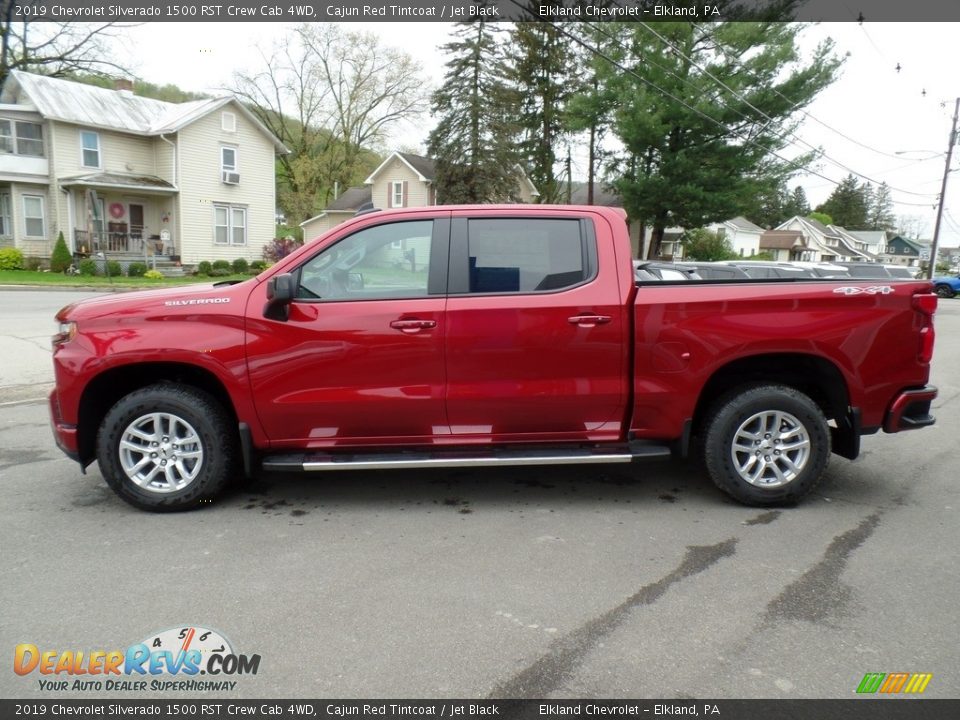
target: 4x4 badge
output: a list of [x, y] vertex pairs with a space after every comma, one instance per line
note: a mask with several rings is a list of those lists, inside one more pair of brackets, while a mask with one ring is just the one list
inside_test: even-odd
[[878, 294], [887, 295], [895, 292], [893, 288], [889, 286], [871, 286], [867, 287], [851, 286], [844, 286], [833, 290], [834, 294], [853, 295], [865, 294], [874, 295]]

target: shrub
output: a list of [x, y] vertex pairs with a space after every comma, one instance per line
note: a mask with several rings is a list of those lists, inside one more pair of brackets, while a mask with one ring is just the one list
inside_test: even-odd
[[36, 257], [28, 257], [25, 261], [25, 268], [30, 271], [38, 271], [42, 269], [44, 262], [42, 258]]
[[52, 254], [50, 263], [52, 272], [63, 273], [72, 266], [73, 258], [64, 239], [63, 232], [60, 231]]
[[151, 269], [144, 273], [143, 277], [147, 279], [154, 280], [162, 279], [164, 278], [163, 274], [156, 270]]
[[249, 264], [247, 260], [243, 258], [238, 258], [233, 261], [231, 265], [232, 270], [234, 274], [246, 274], [249, 269]]
[[228, 268], [214, 268], [207, 274], [211, 277], [225, 277], [232, 274], [228, 264]]
[[24, 260], [22, 251], [16, 248], [4, 248], [0, 250], [0, 270], [19, 270], [24, 268]]
[[123, 274], [122, 269], [120, 262], [113, 260], [111, 260], [106, 263], [106, 275], [110, 277], [117, 277]]
[[201, 275], [210, 275], [212, 268], [212, 264], [208, 261], [200, 261], [197, 266], [197, 273]]
[[252, 271], [261, 272], [267, 268], [267, 263], [263, 260], [255, 260], [250, 263], [250, 270]]
[[272, 262], [276, 262], [288, 255], [303, 244], [303, 243], [292, 236], [288, 236], [273, 239], [270, 243], [264, 246], [263, 253], [264, 259]]
[[97, 274], [97, 263], [92, 259], [87, 258], [80, 261], [78, 267], [80, 275], [87, 276], [93, 276]]
[[133, 262], [128, 265], [127, 273], [129, 277], [143, 277], [147, 271], [147, 266], [143, 263], [137, 262]]
[[231, 269], [231, 265], [229, 261], [220, 259], [222, 260], [217, 260], [212, 263], [212, 270], [224, 270], [228, 271], [228, 275]]

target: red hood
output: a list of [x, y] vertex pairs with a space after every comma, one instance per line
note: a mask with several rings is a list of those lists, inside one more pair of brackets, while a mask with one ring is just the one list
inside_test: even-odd
[[215, 309], [221, 313], [228, 312], [239, 315], [243, 314], [243, 304], [246, 297], [257, 281], [253, 279], [236, 284], [216, 287], [212, 284], [189, 285], [161, 289], [119, 293], [87, 299], [65, 306], [56, 315], [57, 321], [78, 321], [111, 316], [153, 315], [181, 310], [196, 312], [203, 309]]

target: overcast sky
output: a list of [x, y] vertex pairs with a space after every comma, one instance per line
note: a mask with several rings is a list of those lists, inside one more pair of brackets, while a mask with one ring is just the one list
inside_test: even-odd
[[[960, 37], [960, 23], [852, 23], [818, 24], [803, 31], [803, 47], [809, 51], [825, 36], [834, 39], [839, 53], [848, 55], [840, 79], [816, 99], [797, 134], [804, 141], [824, 149], [832, 160], [878, 183], [885, 180], [893, 189], [897, 215], [916, 216], [924, 226], [923, 238], [933, 237], [936, 201], [944, 168], [944, 157], [955, 98], [960, 95], [960, 77], [946, 60]], [[291, 27], [280, 23], [149, 23], [124, 31], [130, 36], [117, 53], [141, 78], [158, 84], [173, 83], [186, 90], [213, 92], [229, 84], [234, 70], [254, 69], [251, 46], [282, 39]], [[444, 59], [438, 47], [446, 41], [451, 25], [442, 23], [351, 23], [349, 27], [377, 33], [388, 44], [404, 49], [422, 64], [424, 74], [435, 88], [442, 80]], [[942, 246], [960, 247], [960, 173], [951, 174], [940, 241]], [[797, 175], [790, 185], [802, 184], [813, 206], [825, 200], [835, 185], [815, 175]], [[427, 124], [422, 123], [396, 128], [395, 146], [424, 148]], [[814, 169], [837, 182], [849, 171], [824, 158]], [[798, 142], [791, 155], [810, 149]], [[960, 168], [960, 158], [955, 154], [952, 167]]]

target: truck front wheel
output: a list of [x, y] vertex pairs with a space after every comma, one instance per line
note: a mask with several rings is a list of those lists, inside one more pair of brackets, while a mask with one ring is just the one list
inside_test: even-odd
[[718, 487], [740, 502], [753, 506], [768, 506], [794, 503], [812, 490], [819, 481], [825, 469], [830, 453], [830, 435], [827, 421], [820, 408], [806, 395], [790, 387], [764, 384], [725, 395], [713, 408], [707, 422], [704, 450], [706, 465], [711, 478]]
[[97, 459], [102, 474], [109, 486], [125, 501], [141, 509], [160, 512], [189, 509], [216, 496], [229, 480], [235, 452], [236, 442], [227, 413], [214, 398], [198, 389], [167, 384], [158, 384], [135, 391], [119, 400], [104, 417], [97, 437]]

